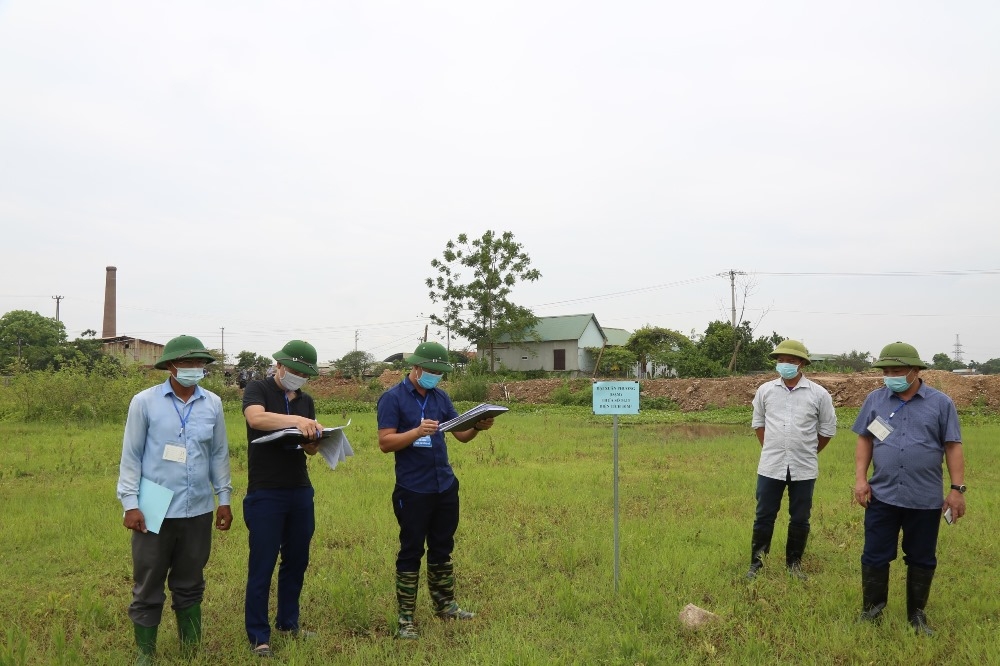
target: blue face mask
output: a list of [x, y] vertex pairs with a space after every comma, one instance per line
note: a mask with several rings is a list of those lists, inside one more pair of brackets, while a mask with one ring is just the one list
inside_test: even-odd
[[885, 376], [883, 379], [885, 386], [895, 393], [902, 393], [909, 389], [912, 384], [912, 382], [907, 379], [908, 373], [907, 375], [901, 376]]
[[191, 387], [197, 384], [204, 378], [205, 374], [204, 368], [176, 368], [176, 381], [181, 385], [185, 387]]
[[435, 388], [442, 378], [442, 374], [432, 374], [425, 370], [422, 370], [422, 374], [418, 379], [418, 383], [422, 388], [429, 389]]
[[799, 372], [799, 366], [793, 363], [779, 363], [776, 364], [775, 368], [779, 375], [784, 379], [793, 379]]

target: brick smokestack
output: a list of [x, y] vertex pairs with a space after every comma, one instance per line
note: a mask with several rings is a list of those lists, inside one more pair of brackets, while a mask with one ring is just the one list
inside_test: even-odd
[[102, 338], [111, 338], [116, 337], [116, 274], [117, 268], [109, 265], [106, 269], [106, 280]]

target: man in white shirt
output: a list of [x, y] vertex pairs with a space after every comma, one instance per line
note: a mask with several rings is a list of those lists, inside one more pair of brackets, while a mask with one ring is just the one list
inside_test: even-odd
[[818, 454], [835, 435], [837, 422], [831, 396], [823, 387], [808, 380], [800, 370], [810, 362], [807, 348], [796, 340], [784, 340], [769, 356], [777, 361], [776, 368], [779, 378], [759, 386], [753, 401], [752, 426], [762, 447], [756, 489], [757, 504], [751, 546], [751, 564], [746, 578], [753, 580], [763, 566], [764, 556], [769, 552], [774, 526], [784, 492], [787, 487], [789, 504], [789, 524], [786, 545], [786, 565], [790, 574], [798, 579], [806, 579], [800, 565], [810, 530], [809, 522], [815, 483], [818, 473]]

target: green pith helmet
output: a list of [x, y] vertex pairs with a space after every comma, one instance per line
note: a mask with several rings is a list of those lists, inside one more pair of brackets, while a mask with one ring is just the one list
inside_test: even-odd
[[315, 348], [307, 342], [300, 340], [292, 340], [285, 344], [281, 350], [272, 354], [272, 358], [282, 365], [294, 371], [313, 377], [318, 376], [319, 372], [317, 365], [317, 353]]
[[877, 361], [872, 366], [876, 368], [897, 367], [914, 367], [925, 369], [929, 366], [920, 359], [917, 350], [912, 345], [898, 341], [885, 346], [882, 350]]
[[775, 349], [768, 356], [773, 359], [780, 355], [788, 355], [803, 359], [806, 365], [810, 364], [809, 354], [807, 349], [802, 342], [794, 340], [788, 339], [779, 343]]
[[166, 343], [162, 356], [157, 361], [154, 368], [164, 370], [168, 362], [176, 360], [185, 360], [198, 359], [205, 360], [209, 363], [215, 362], [215, 358], [199, 339], [185, 334], [172, 339]]
[[439, 374], [448, 373], [453, 370], [452, 365], [448, 361], [448, 352], [442, 345], [436, 342], [423, 342], [415, 349], [414, 353], [406, 358], [405, 362], [425, 369], [433, 373]]

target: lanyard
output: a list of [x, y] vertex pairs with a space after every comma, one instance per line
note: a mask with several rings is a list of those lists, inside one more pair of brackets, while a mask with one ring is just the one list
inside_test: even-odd
[[186, 432], [186, 424], [190, 417], [194, 404], [194, 398], [192, 395], [192, 399], [186, 410], [186, 414], [182, 416], [181, 411], [177, 406], [177, 400], [176, 396], [172, 395], [172, 404], [180, 420], [181, 428], [177, 435], [180, 437]]
[[290, 415], [290, 404], [286, 394], [283, 394], [286, 406], [286, 414]]
[[425, 407], [429, 399], [430, 393], [424, 396], [424, 399], [422, 403], [419, 398], [416, 397], [416, 395], [413, 396], [417, 403], [421, 409], [421, 420], [425, 419], [424, 418], [425, 412]]
[[897, 408], [890, 413], [888, 418], [891, 419], [895, 414], [903, 409], [908, 403], [908, 401], [903, 401], [905, 400], [900, 399], [901, 403]]

